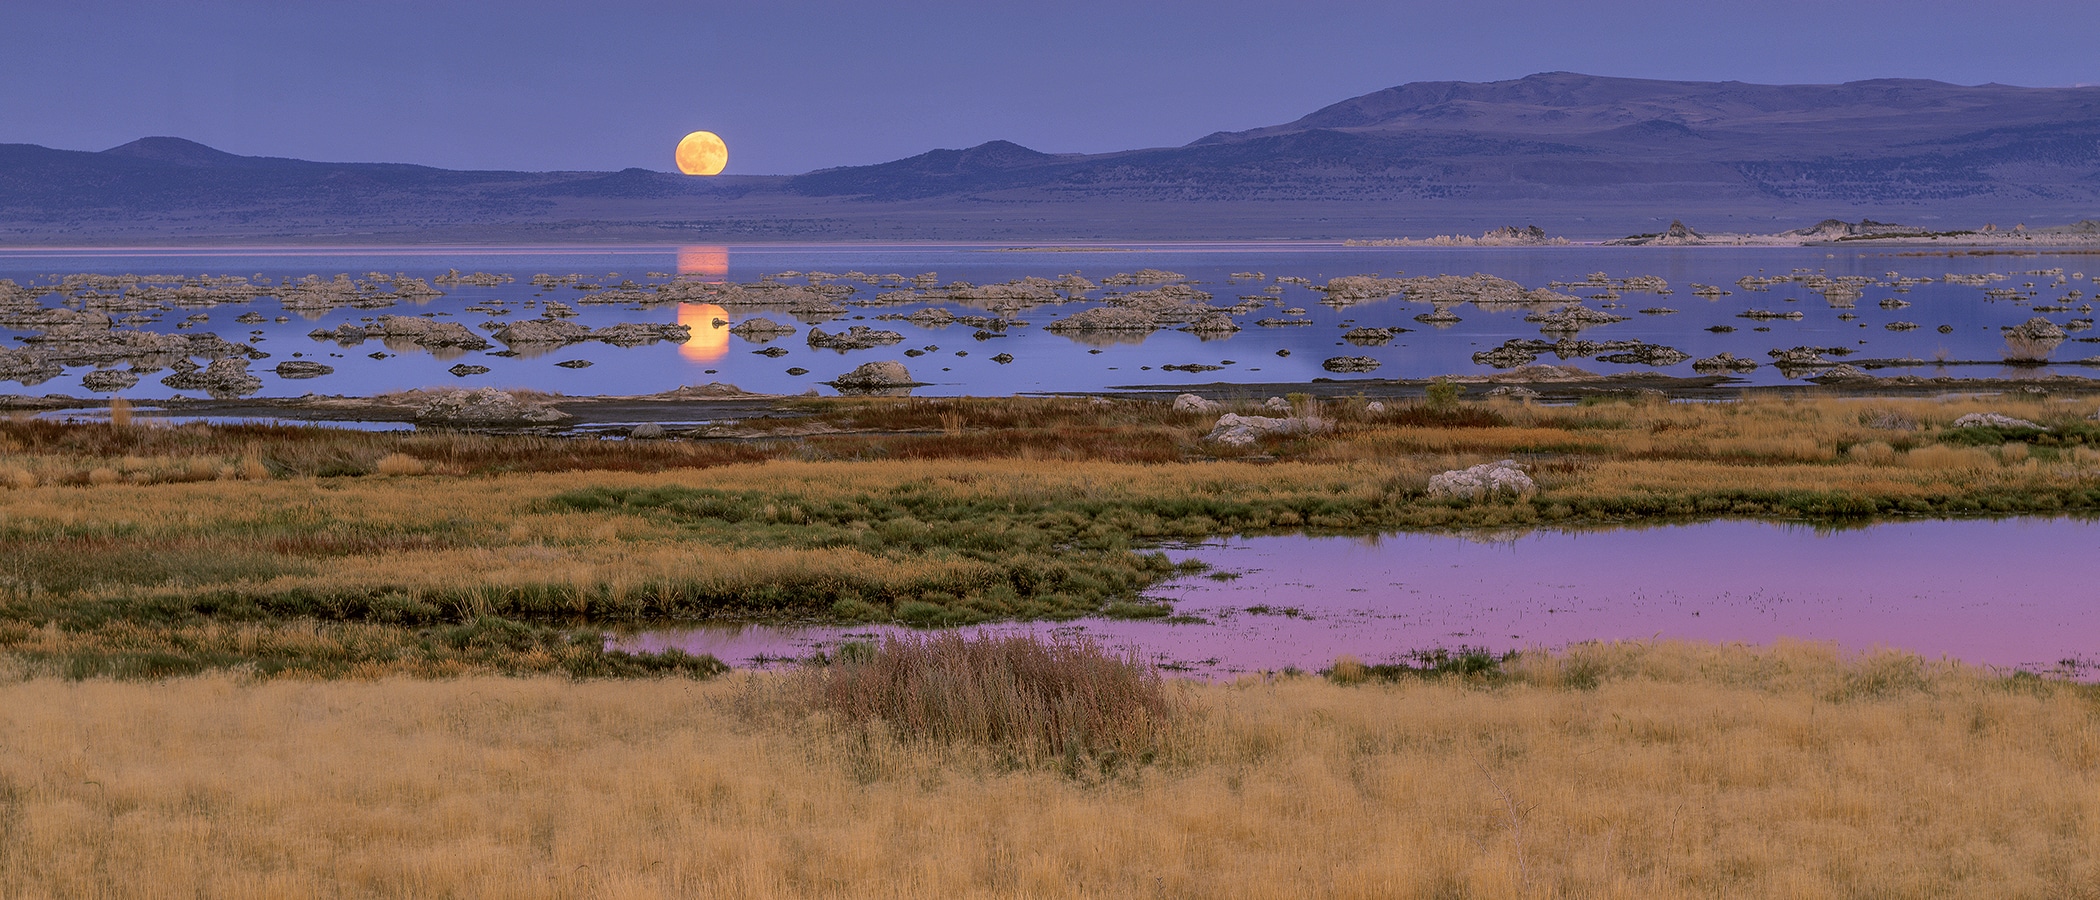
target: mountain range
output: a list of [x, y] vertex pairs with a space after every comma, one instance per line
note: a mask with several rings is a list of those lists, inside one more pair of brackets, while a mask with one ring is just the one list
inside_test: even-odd
[[2100, 212], [2100, 87], [2038, 88], [1886, 78], [1826, 86], [1664, 81], [1546, 73], [1504, 82], [1416, 82], [1345, 100], [1284, 124], [1208, 135], [1181, 146], [1092, 154], [1049, 154], [1004, 141], [792, 176], [689, 177], [640, 169], [606, 172], [459, 171], [403, 164], [337, 163], [236, 155], [177, 138], [150, 137], [97, 153], [0, 144], [0, 244], [225, 241], [928, 239], [950, 240], [1372, 237], [1534, 223], [1577, 237], [1615, 237], [1679, 217], [1710, 227], [1796, 226], [1828, 217], [2067, 221]]

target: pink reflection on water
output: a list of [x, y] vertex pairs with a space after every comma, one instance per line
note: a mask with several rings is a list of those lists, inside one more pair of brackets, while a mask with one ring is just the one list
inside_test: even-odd
[[[1407, 534], [1360, 539], [1289, 536], [1236, 539], [1169, 552], [1177, 559], [1193, 555], [1236, 579], [1185, 578], [1151, 592], [1208, 624], [1084, 620], [1076, 623], [986, 626], [994, 632], [1075, 630], [1113, 645], [1134, 647], [1154, 662], [1204, 675], [1325, 665], [1345, 652], [1370, 662], [1399, 661], [1411, 650], [1462, 645], [1500, 650], [1589, 640], [1662, 637], [1766, 644], [1782, 637], [1835, 642], [1848, 649], [1894, 648], [1981, 664], [2046, 670], [2072, 668], [2090, 677], [2100, 660], [2100, 593], [2087, 568], [2100, 546], [2100, 524], [2066, 519], [1901, 522], [1835, 532], [1747, 522], [1581, 532], [1536, 531], [1508, 537]], [[682, 648], [739, 663], [758, 657], [790, 657], [883, 633], [884, 629], [742, 628], [650, 632], [615, 642], [628, 649]]]

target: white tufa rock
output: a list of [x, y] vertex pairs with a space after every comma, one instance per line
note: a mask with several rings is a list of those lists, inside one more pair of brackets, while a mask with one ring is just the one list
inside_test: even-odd
[[1296, 418], [1283, 418], [1256, 416], [1244, 416], [1228, 413], [1219, 418], [1214, 428], [1204, 439], [1235, 447], [1252, 445], [1265, 433], [1303, 433], [1323, 431], [1330, 427], [1326, 421], [1314, 417]]
[[568, 414], [537, 401], [523, 398], [491, 387], [474, 390], [456, 390], [428, 396], [415, 410], [415, 419], [420, 423], [467, 425], [542, 424], [561, 421], [570, 418]]
[[1533, 479], [1514, 460], [1503, 460], [1437, 474], [1429, 480], [1427, 491], [1431, 498], [1479, 499], [1499, 494], [1521, 497], [1536, 493], [1538, 488]]
[[1486, 396], [1495, 397], [1505, 397], [1521, 401], [1530, 401], [1537, 400], [1541, 395], [1538, 391], [1519, 385], [1501, 385], [1486, 391]]
[[1985, 427], [2033, 429], [2047, 431], [2048, 429], [2033, 422], [1993, 412], [1971, 413], [1957, 418], [1953, 423], [1953, 427]]
[[1173, 412], [1212, 413], [1222, 408], [1220, 403], [1194, 394], [1184, 393], [1175, 398], [1172, 405]]
[[1368, 414], [1384, 414], [1387, 410], [1387, 406], [1379, 401], [1372, 401], [1367, 403], [1364, 410]]
[[1267, 411], [1289, 413], [1292, 409], [1291, 405], [1284, 397], [1270, 397], [1263, 403], [1263, 409]]

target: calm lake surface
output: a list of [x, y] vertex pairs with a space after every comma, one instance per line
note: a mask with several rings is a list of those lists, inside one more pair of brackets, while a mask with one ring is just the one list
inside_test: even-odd
[[[991, 632], [1077, 632], [1118, 647], [1134, 647], [1155, 664], [1208, 677], [1294, 666], [1314, 670], [1347, 653], [1369, 662], [1402, 661], [1410, 651], [1466, 646], [1500, 651], [1594, 640], [1665, 638], [1766, 643], [1785, 638], [1835, 642], [1850, 651], [1886, 647], [1980, 664], [2092, 677], [2100, 674], [2100, 589], [2089, 564], [2100, 551], [2100, 522], [2058, 518], [1899, 522], [1838, 531], [1737, 521], [1606, 531], [1532, 531], [1508, 536], [1404, 534], [1367, 538], [1285, 536], [1236, 539], [1169, 550], [1174, 559], [1195, 557], [1236, 578], [1182, 578], [1151, 591], [1205, 624], [1097, 620], [984, 627]], [[895, 629], [742, 627], [664, 630], [614, 638], [617, 647], [654, 650], [676, 647], [742, 665], [833, 649], [843, 640], [866, 640]]]
[[[171, 309], [134, 325], [145, 330], [172, 331], [188, 317], [191, 333], [211, 332], [271, 354], [251, 367], [265, 381], [259, 396], [357, 395], [434, 386], [527, 387], [576, 395], [648, 393], [717, 380], [759, 392], [800, 393], [870, 360], [900, 359], [931, 395], [1091, 391], [1134, 385], [1300, 382], [1320, 377], [1408, 378], [1495, 371], [1470, 357], [1511, 338], [1543, 337], [1524, 309], [1454, 308], [1461, 322], [1436, 328], [1413, 320], [1432, 305], [1395, 298], [1335, 309], [1320, 305], [1321, 293], [1275, 277], [1300, 276], [1318, 284], [1341, 275], [1494, 274], [1535, 289], [1601, 272], [1611, 277], [1661, 276], [1671, 293], [1626, 292], [1617, 300], [1589, 301], [1629, 320], [1584, 330], [1580, 337], [1595, 341], [1636, 339], [1677, 348], [1697, 358], [1725, 351], [1764, 362], [1772, 349], [1806, 346], [1853, 349], [1855, 358], [1916, 358], [1925, 364], [1878, 373], [2006, 375], [1998, 364], [1939, 367], [1932, 360], [2000, 360], [2007, 348], [2001, 329], [2040, 314], [2074, 329], [2043, 371], [2093, 374], [2074, 362], [2099, 353], [2080, 328], [2100, 257], [2070, 253], [1974, 256], [1875, 248], [1350, 248], [1331, 243], [1134, 245], [1082, 252], [1010, 251], [988, 246], [802, 246], [384, 249], [0, 250], [0, 277], [39, 286], [71, 273], [291, 277], [381, 273], [433, 278], [451, 269], [512, 275], [514, 284], [442, 286], [443, 297], [381, 309], [341, 308], [302, 315], [269, 296], [250, 303]], [[696, 304], [577, 306], [580, 323], [681, 322], [694, 326], [694, 340], [624, 349], [590, 342], [532, 356], [391, 346], [376, 340], [346, 348], [307, 335], [383, 314], [433, 314], [486, 335], [497, 322], [535, 318], [526, 301], [576, 300], [584, 291], [531, 285], [533, 274], [582, 274], [604, 284], [664, 277], [747, 282], [780, 272], [936, 274], [940, 282], [991, 283], [1076, 272], [1092, 280], [1148, 268], [1182, 273], [1223, 307], [1259, 295], [1270, 305], [1235, 317], [1242, 331], [1213, 341], [1175, 330], [1088, 343], [1041, 328], [1092, 304], [1070, 303], [1026, 309], [1005, 336], [976, 341], [969, 326], [929, 328], [874, 317], [933, 305], [961, 314], [983, 312], [951, 302], [865, 308], [853, 304], [894, 288], [856, 285], [845, 316], [821, 324], [829, 332], [862, 323], [903, 333], [900, 344], [850, 352], [808, 348], [801, 324], [778, 311], [728, 310], [730, 325], [759, 314], [797, 326], [799, 333], [772, 341], [786, 356], [757, 355], [761, 347], [712, 324], [720, 308]], [[1792, 282], [1750, 292], [1737, 279], [1800, 272], [1873, 279], [1857, 299], [1842, 305]], [[1358, 326], [1411, 328], [1385, 347], [1343, 344], [1341, 331]], [[1371, 356], [1383, 364], [1370, 376], [1331, 376], [1320, 363], [1340, 355]], [[307, 380], [281, 380], [269, 370], [293, 357], [324, 362], [336, 372]], [[92, 396], [79, 382], [89, 367], [72, 366], [33, 392]], [[1566, 362], [1601, 373], [1652, 369], [1689, 377], [1690, 362], [1665, 367], [1614, 364], [1579, 357]], [[148, 399], [179, 395], [150, 372], [133, 387], [101, 395]], [[1264, 328], [1253, 323], [1302, 307], [1307, 326]], [[1737, 315], [1751, 309], [1801, 312], [1801, 319], [1754, 321]], [[1753, 383], [1783, 383], [1787, 377], [1768, 365], [1743, 377]], [[2007, 276], [1983, 285], [1945, 282], [1948, 273]], [[1223, 365], [1209, 372], [1163, 371], [1162, 364]], [[455, 376], [447, 370], [461, 363], [489, 367], [486, 374]], [[1733, 292], [1713, 299], [1692, 294], [1695, 282]], [[25, 333], [0, 328], [0, 347], [14, 347]], [[1890, 323], [1916, 323], [1915, 330], [1888, 331]], [[1903, 286], [1897, 276], [1936, 280]], [[233, 321], [251, 311], [263, 321]]]

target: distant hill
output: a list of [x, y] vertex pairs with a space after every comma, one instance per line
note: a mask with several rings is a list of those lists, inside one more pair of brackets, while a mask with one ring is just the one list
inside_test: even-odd
[[[1675, 82], [1550, 73], [1493, 83], [1435, 82], [1409, 84], [1342, 101], [1283, 125], [1209, 135], [1185, 146], [1084, 156], [1049, 156], [1003, 143], [998, 165], [936, 175], [894, 163], [817, 173], [795, 179], [795, 190], [834, 193], [848, 186], [875, 198], [964, 192], [1064, 198], [1117, 194], [1219, 199], [1283, 198], [1382, 199], [1478, 198], [1565, 202], [1635, 195], [1659, 200], [1727, 197], [1872, 203], [1988, 197], [2004, 200], [2092, 198], [2100, 194], [2100, 88], [1963, 87], [1933, 81], [1884, 79], [1833, 85], [1758, 85], [1735, 82]], [[993, 145], [941, 153], [967, 157]]]
[[640, 169], [606, 172], [459, 171], [392, 163], [338, 163], [242, 156], [174, 137], [149, 137], [98, 153], [0, 144], [0, 244], [41, 244], [130, 240], [620, 240], [1372, 237], [1536, 222], [1579, 237], [1651, 232], [1677, 216], [1702, 227], [1798, 227], [1826, 218], [2077, 220], [2100, 211], [2100, 88], [2034, 88], [1885, 79], [1830, 86], [1643, 80], [1550, 73], [1496, 83], [1428, 82], [1403, 85], [1335, 103], [1286, 124], [1204, 136], [1184, 146], [1092, 154], [1049, 154], [1004, 141], [798, 175], [695, 178]]

